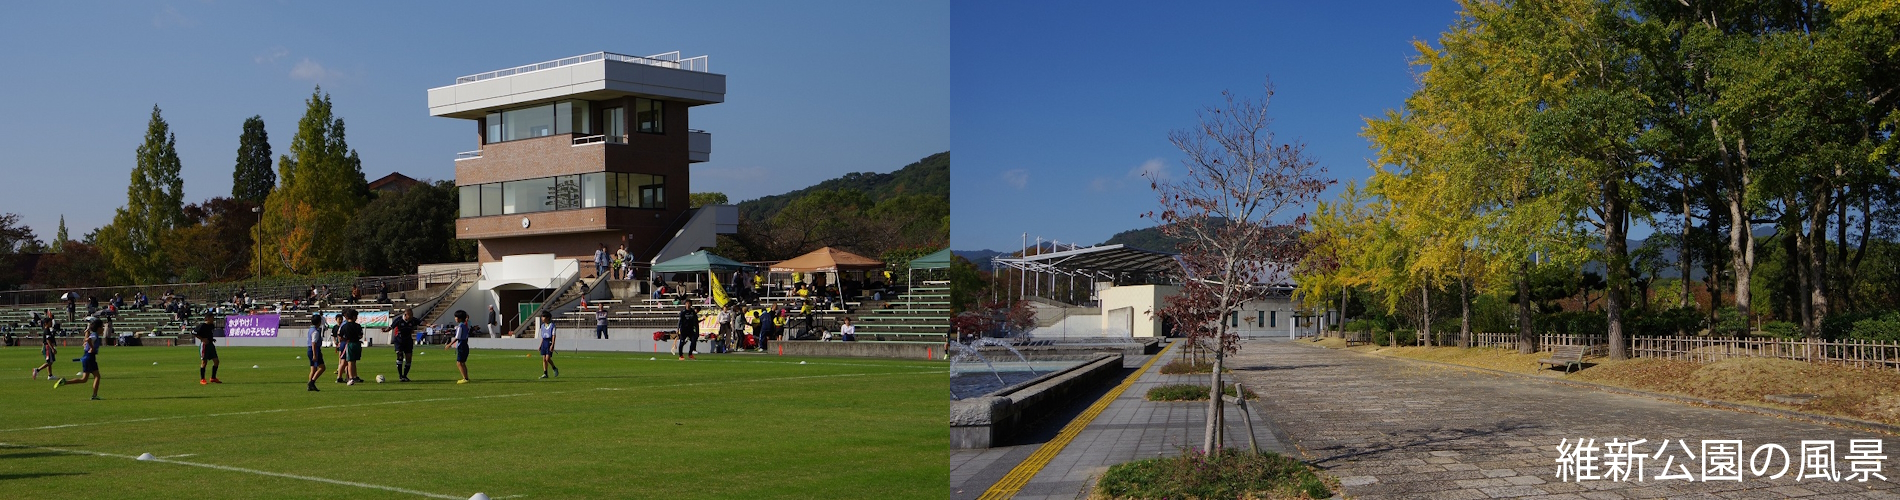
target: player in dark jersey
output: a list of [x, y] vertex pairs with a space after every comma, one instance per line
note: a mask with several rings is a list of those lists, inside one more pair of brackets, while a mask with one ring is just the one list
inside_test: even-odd
[[323, 316], [319, 313], [311, 314], [311, 326], [307, 333], [308, 346], [306, 354], [309, 358], [310, 370], [308, 382], [308, 392], [318, 392], [315, 382], [324, 372], [327, 368], [324, 360], [325, 356], [321, 349], [325, 332]]
[[97, 362], [96, 355], [103, 341], [103, 321], [95, 319], [88, 324], [87, 336], [84, 344], [84, 354], [79, 360], [82, 365], [82, 375], [80, 379], [70, 381], [64, 378], [60, 378], [56, 381], [55, 388], [71, 383], [82, 383], [90, 381], [92, 386], [92, 400], [99, 400], [98, 392], [101, 379]]
[[461, 384], [469, 383], [469, 379], [466, 364], [469, 353], [469, 335], [473, 328], [468, 322], [468, 314], [463, 310], [458, 310], [453, 314], [457, 322], [452, 328], [453, 337], [450, 343], [445, 345], [445, 349], [454, 348], [457, 354], [457, 368], [462, 376], [456, 383]]
[[52, 366], [57, 355], [57, 350], [55, 344], [55, 337], [49, 332], [42, 335], [42, 354], [44, 358], [44, 363], [34, 369], [31, 378], [38, 379], [40, 371], [44, 369], [47, 371], [47, 379], [52, 379], [56, 377], [53, 374]]
[[[213, 318], [207, 313], [202, 319], [201, 323], [194, 328], [193, 335], [198, 341], [200, 345], [200, 354], [201, 364], [200, 368], [201, 386], [210, 383], [222, 383], [217, 377], [217, 373], [220, 363], [215, 344]], [[210, 364], [210, 379], [205, 378], [206, 364]]]
[[396, 331], [391, 340], [395, 350], [397, 371], [400, 382], [410, 382], [408, 375], [413, 362], [415, 341], [415, 333], [421, 325], [421, 321], [413, 316], [412, 310], [405, 309], [401, 317], [391, 321], [390, 325], [381, 329], [385, 332]]
[[363, 381], [358, 375], [357, 363], [360, 359], [364, 334], [361, 325], [357, 323], [358, 313], [354, 308], [344, 308], [341, 315], [343, 322], [339, 329], [339, 334], [345, 346], [344, 358], [339, 370], [347, 373], [347, 385], [354, 385]]

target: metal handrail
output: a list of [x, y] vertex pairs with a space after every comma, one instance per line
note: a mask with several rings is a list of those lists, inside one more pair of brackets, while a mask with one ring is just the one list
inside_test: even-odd
[[478, 150], [473, 151], [469, 151], [457, 153], [454, 160], [457, 161], [480, 158], [482, 157], [482, 151]]
[[612, 136], [604, 135], [592, 135], [594, 136], [577, 137], [572, 140], [572, 146], [579, 146], [598, 143], [626, 144], [626, 135], [616, 135]]
[[607, 60], [632, 63], [698, 72], [708, 72], [708, 56], [703, 56], [681, 59], [678, 51], [642, 57], [608, 52], [603, 51], [520, 66], [460, 77], [455, 80], [455, 84], [460, 84], [525, 73], [602, 60]]
[[[551, 290], [536, 309], [536, 315], [552, 306], [555, 300], [564, 295], [566, 291], [579, 281], [582, 275], [579, 267], [580, 263], [578, 259], [571, 262], [568, 267], [561, 268], [563, 273], [570, 268], [574, 269], [574, 274], [559, 286]], [[513, 333], [517, 338], [533, 324], [530, 318], [517, 318], [519, 324]]]

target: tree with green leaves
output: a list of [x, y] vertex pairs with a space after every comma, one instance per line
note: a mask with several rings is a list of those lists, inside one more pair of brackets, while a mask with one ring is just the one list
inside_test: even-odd
[[63, 251], [64, 242], [69, 239], [68, 230], [62, 213], [60, 217], [55, 237], [51, 245], [51, 253], [59, 253]]
[[725, 193], [717, 192], [703, 192], [701, 193], [691, 193], [689, 200], [689, 208], [698, 208], [709, 205], [725, 205], [730, 203], [728, 197]]
[[232, 199], [253, 203], [263, 203], [277, 183], [276, 175], [272, 168], [271, 149], [264, 123], [260, 116], [254, 116], [244, 120], [233, 177]]
[[457, 251], [454, 224], [457, 214], [456, 190], [452, 184], [440, 182], [420, 184], [400, 194], [386, 194], [369, 203], [350, 222], [344, 234], [346, 239], [360, 244], [350, 245], [347, 255], [349, 266], [374, 274], [413, 274], [420, 264], [460, 261]]
[[136, 151], [136, 165], [131, 171], [126, 205], [116, 210], [112, 222], [99, 230], [98, 242], [101, 252], [111, 264], [113, 280], [136, 284], [160, 284], [173, 277], [169, 254], [163, 244], [173, 230], [184, 222], [181, 165], [176, 151], [175, 136], [161, 115], [161, 110], [154, 105], [144, 142]]
[[352, 243], [342, 236], [351, 219], [370, 199], [359, 156], [347, 146], [343, 119], [335, 116], [330, 98], [318, 88], [306, 102], [307, 108], [292, 139], [288, 155], [280, 156], [278, 162], [278, 185], [265, 200], [263, 222], [260, 237], [266, 272], [304, 273], [341, 269], [347, 266], [347, 254]]

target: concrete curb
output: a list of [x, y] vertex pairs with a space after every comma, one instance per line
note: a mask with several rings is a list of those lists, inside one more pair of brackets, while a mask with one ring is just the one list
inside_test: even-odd
[[1885, 433], [1892, 435], [1900, 435], [1900, 426], [1849, 418], [1754, 406], [1730, 402], [1632, 389], [1589, 382], [1560, 379], [1450, 363], [1331, 348], [1314, 345], [1307, 345], [1303, 347], [1344, 351], [1354, 354], [1498, 374], [1541, 381], [1549, 383], [1620, 394], [1644, 397], [1679, 403], [1705, 406], [1764, 415]]

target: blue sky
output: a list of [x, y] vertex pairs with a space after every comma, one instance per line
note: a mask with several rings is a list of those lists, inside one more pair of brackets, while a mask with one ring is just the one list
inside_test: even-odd
[[253, 114], [264, 117], [275, 154], [283, 155], [314, 85], [321, 84], [346, 122], [349, 144], [359, 151], [370, 180], [396, 170], [416, 178], [451, 179], [453, 154], [477, 148], [472, 122], [427, 116], [425, 91], [466, 75], [603, 50], [636, 55], [680, 51], [686, 56], [709, 55], [711, 71], [729, 76], [726, 103], [694, 108], [691, 126], [713, 133], [712, 161], [693, 166], [693, 191], [725, 191], [736, 201], [788, 191], [849, 172], [887, 172], [949, 147], [949, 9], [948, 2], [558, 2], [181, 2], [36, 2], [11, 5], [0, 19], [0, 66], [7, 69], [0, 99], [0, 172], [8, 181], [0, 212], [20, 213], [43, 239], [50, 239], [62, 213], [74, 238], [109, 222], [114, 209], [124, 204], [125, 187], [153, 105], [158, 104], [177, 137], [188, 203], [229, 194], [241, 123]]
[[1416, 86], [1409, 60], [1415, 55], [1413, 40], [1432, 41], [1457, 18], [1458, 4], [1450, 0], [1391, 2], [1121, 2], [1117, 4], [991, 1], [957, 1], [952, 7], [952, 143], [954, 147], [952, 249], [1015, 250], [1024, 236], [1094, 245], [1123, 230], [1153, 226], [1139, 215], [1158, 206], [1149, 185], [1137, 175], [1143, 168], [1181, 172], [1179, 151], [1166, 141], [1169, 131], [1193, 127], [1198, 110], [1220, 103], [1223, 89], [1258, 98], [1269, 76], [1277, 90], [1271, 109], [1280, 139], [1300, 139], [1340, 183], [1370, 176], [1368, 143], [1358, 135], [1365, 120], [1400, 106]]

